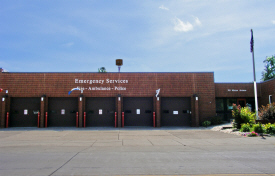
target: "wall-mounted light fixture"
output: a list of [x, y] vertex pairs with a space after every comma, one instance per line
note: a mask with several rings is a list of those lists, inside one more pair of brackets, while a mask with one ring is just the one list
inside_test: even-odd
[[42, 103], [45, 99], [46, 95], [42, 95], [41, 98]]
[[82, 93], [79, 98], [79, 101], [82, 101], [83, 97]]
[[118, 96], [118, 101], [121, 101], [121, 94], [116, 95]]
[[195, 97], [195, 100], [198, 101], [198, 96], [199, 95], [195, 94], [192, 96]]
[[8, 93], [8, 90], [6, 90], [6, 93]]
[[4, 102], [5, 101], [5, 97], [2, 97], [2, 101]]

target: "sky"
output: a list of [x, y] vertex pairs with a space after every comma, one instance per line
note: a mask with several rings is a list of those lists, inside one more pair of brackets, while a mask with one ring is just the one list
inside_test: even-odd
[[263, 61], [268, 56], [275, 55], [275, 0], [158, 0], [56, 0], [52, 1], [46, 0], [0, 0], [0, 67], [9, 72], [98, 72], [98, 68], [105, 67], [108, 72], [119, 72], [115, 63], [115, 59], [123, 59], [123, 65], [120, 72], [214, 72], [214, 82], [253, 82], [253, 68], [252, 55], [250, 51], [251, 29], [253, 29], [256, 76], [257, 82], [261, 81], [264, 65]]

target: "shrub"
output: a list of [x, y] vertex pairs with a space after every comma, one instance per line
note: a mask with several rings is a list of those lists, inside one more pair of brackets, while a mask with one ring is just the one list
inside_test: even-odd
[[264, 128], [266, 133], [269, 134], [275, 134], [275, 124], [274, 124], [269, 123], [265, 125]]
[[211, 118], [211, 124], [214, 125], [218, 125], [222, 123], [222, 121], [221, 117], [217, 116], [215, 116]]
[[233, 116], [235, 121], [236, 127], [236, 128], [240, 129], [241, 128], [241, 124], [245, 123], [249, 123], [251, 126], [254, 122], [255, 124], [255, 113], [252, 113], [249, 107], [240, 108], [242, 107], [240, 105], [236, 106], [236, 104], [233, 104], [232, 116]]
[[252, 130], [256, 132], [257, 133], [264, 133], [265, 131], [263, 125], [260, 123], [256, 124], [255, 123], [252, 127]]
[[273, 104], [269, 104], [266, 106], [262, 106], [259, 110], [259, 118], [262, 120], [269, 119], [267, 120], [271, 119], [275, 119], [275, 102], [271, 103]]
[[245, 124], [242, 124], [240, 130], [242, 132], [250, 132], [251, 131], [251, 127], [249, 123]]
[[241, 125], [241, 120], [240, 116], [241, 106], [240, 105], [236, 106], [236, 104], [233, 104], [232, 116], [234, 119], [234, 127], [240, 129]]
[[207, 120], [208, 121], [205, 121], [201, 124], [205, 127], [207, 127], [211, 125], [211, 122]]

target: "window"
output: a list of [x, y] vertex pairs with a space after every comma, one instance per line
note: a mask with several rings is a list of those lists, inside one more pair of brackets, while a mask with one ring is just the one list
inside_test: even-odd
[[50, 114], [56, 114], [58, 113], [54, 110], [49, 111]]
[[217, 98], [216, 101], [216, 111], [224, 111], [224, 102], [222, 98]]
[[14, 110], [13, 112], [12, 110], [12, 114], [19, 114], [19, 111], [18, 110]]
[[94, 112], [95, 111], [92, 110], [88, 111], [88, 114], [94, 114]]
[[233, 108], [233, 104], [237, 104], [237, 100], [235, 99], [227, 99], [227, 110], [232, 110]]
[[131, 110], [125, 110], [125, 113], [131, 113]]
[[272, 102], [272, 95], [269, 95], [269, 104], [273, 103]]

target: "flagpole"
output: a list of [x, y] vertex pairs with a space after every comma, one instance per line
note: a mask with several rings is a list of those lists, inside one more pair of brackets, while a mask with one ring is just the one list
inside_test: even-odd
[[258, 113], [258, 104], [257, 91], [256, 78], [255, 67], [254, 52], [254, 42], [253, 35], [253, 31], [251, 28], [251, 43], [250, 41], [251, 47], [252, 56], [253, 66], [254, 82], [254, 91], [255, 103], [255, 107], [256, 119], [259, 120]]

